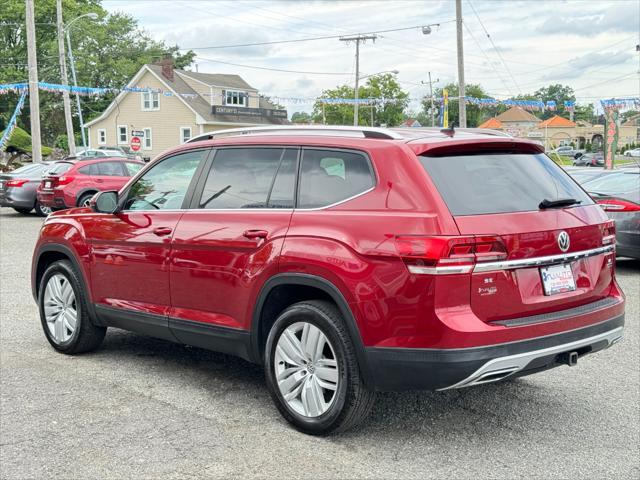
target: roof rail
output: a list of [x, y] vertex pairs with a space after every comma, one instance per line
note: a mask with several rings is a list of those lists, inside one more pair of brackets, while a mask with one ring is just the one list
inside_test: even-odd
[[510, 134], [496, 130], [491, 129], [479, 128], [456, 128], [456, 131], [463, 132], [481, 134], [494, 136], [507, 137], [513, 137]]
[[233, 136], [248, 135], [289, 135], [332, 136], [385, 139], [399, 140], [405, 138], [397, 132], [385, 128], [367, 127], [335, 126], [306, 125], [302, 126], [294, 125], [280, 125], [278, 126], [266, 126], [246, 127], [214, 131], [198, 135], [190, 139], [187, 143]]

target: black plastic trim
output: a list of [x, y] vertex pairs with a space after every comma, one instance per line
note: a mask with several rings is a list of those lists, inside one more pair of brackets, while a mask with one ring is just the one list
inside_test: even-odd
[[170, 331], [167, 317], [163, 316], [107, 306], [98, 304], [93, 304], [98, 318], [104, 325], [138, 333], [175, 342], [179, 342], [176, 338]]
[[610, 307], [623, 302], [615, 297], [605, 297], [605, 298], [591, 303], [568, 309], [549, 313], [511, 319], [496, 321], [492, 321], [491, 324], [506, 326], [510, 327], [530, 325], [569, 318], [574, 316], [588, 314], [601, 309]]
[[[417, 390], [435, 390], [453, 385], [467, 378], [487, 362], [494, 359], [547, 348], [569, 343], [604, 333], [624, 325], [624, 313], [613, 318], [597, 324], [557, 334], [520, 341], [479, 347], [455, 349], [419, 349], [366, 347], [366, 355], [370, 370], [375, 372], [373, 388], [380, 391]], [[537, 359], [534, 366], [528, 366], [516, 376], [521, 376], [561, 364], [555, 363], [555, 356], [543, 365]], [[599, 343], [584, 353], [592, 353], [607, 346]]]
[[84, 189], [83, 189], [76, 194], [75, 205], [73, 206], [79, 207], [79, 201], [82, 196], [87, 193], [92, 192], [95, 194], [102, 191], [94, 187], [89, 187]]
[[208, 324], [199, 322], [180, 319], [169, 317], [169, 328], [172, 333], [180, 343], [228, 354], [240, 357], [251, 362], [250, 351], [250, 332], [248, 331]]

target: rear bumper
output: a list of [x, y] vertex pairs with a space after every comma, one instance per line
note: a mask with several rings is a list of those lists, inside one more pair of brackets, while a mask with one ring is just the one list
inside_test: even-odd
[[444, 390], [452, 388], [459, 388], [527, 375], [565, 364], [569, 353], [576, 352], [578, 358], [591, 353], [607, 348], [623, 338], [624, 313], [603, 322], [586, 327], [561, 333], [522, 341], [479, 347], [456, 349], [413, 349], [372, 347], [366, 349], [367, 364], [371, 375], [371, 387], [380, 391], [415, 390]]
[[35, 201], [33, 194], [29, 195], [28, 193], [13, 191], [18, 189], [14, 189], [10, 188], [1, 192], [0, 193], [0, 207], [25, 208], [33, 208]]
[[70, 208], [65, 203], [64, 198], [55, 196], [55, 192], [41, 191], [37, 191], [37, 199], [40, 204], [49, 207], [57, 209], [63, 209]]

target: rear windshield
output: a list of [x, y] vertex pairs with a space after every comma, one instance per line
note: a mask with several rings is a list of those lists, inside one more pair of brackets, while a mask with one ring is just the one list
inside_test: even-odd
[[579, 205], [594, 204], [589, 196], [558, 166], [544, 154], [483, 153], [478, 155], [419, 157], [422, 164], [434, 182], [452, 214], [456, 216], [527, 211], [536, 211], [543, 200], [553, 200], [571, 198], [581, 201]]
[[65, 162], [58, 162], [60, 163], [56, 163], [50, 168], [46, 170], [46, 174], [49, 175], [60, 175], [64, 173], [70, 169], [73, 165], [73, 164]]

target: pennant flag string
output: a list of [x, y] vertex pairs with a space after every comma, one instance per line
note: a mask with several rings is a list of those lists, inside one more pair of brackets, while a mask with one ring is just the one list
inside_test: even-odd
[[17, 118], [21, 111], [24, 105], [26, 96], [28, 91], [23, 89], [22, 92], [12, 116], [9, 121], [6, 127], [0, 140], [0, 151], [3, 151], [12, 133], [16, 126]]

